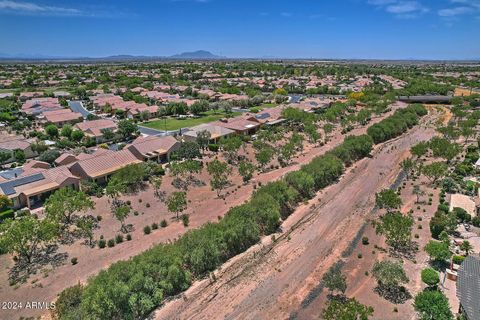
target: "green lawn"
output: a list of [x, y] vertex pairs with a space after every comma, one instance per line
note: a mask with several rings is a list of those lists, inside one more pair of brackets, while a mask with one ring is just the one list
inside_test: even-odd
[[255, 112], [255, 109], [258, 113], [259, 112], [263, 110], [268, 108], [272, 108], [277, 106], [277, 104], [273, 103], [266, 103], [259, 106], [250, 108], [249, 107], [250, 112]]
[[[142, 124], [143, 126], [159, 130], [165, 130], [165, 129], [169, 131], [173, 130], [177, 130], [183, 128], [191, 127], [205, 123], [216, 121], [227, 116], [222, 112], [208, 111], [198, 118], [193, 118], [177, 119], [173, 118], [161, 119], [147, 122]], [[231, 116], [236, 116], [241, 114], [237, 112], [233, 112]]]

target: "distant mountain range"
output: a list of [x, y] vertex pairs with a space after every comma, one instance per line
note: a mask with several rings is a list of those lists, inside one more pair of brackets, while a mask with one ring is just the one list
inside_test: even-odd
[[39, 54], [10, 54], [0, 53], [0, 60], [50, 60], [69, 61], [73, 60], [78, 61], [86, 61], [90, 60], [95, 61], [122, 61], [155, 60], [166, 60], [170, 59], [177, 60], [205, 60], [226, 59], [226, 57], [219, 56], [205, 50], [197, 50], [199, 51], [185, 52], [169, 56], [156, 56], [134, 55], [117, 55], [102, 57], [73, 57], [51, 56]]
[[313, 61], [331, 61], [346, 62], [363, 63], [374, 62], [379, 63], [383, 62], [396, 63], [449, 63], [447, 62], [460, 63], [464, 62], [471, 63], [473, 62], [478, 63], [480, 59], [465, 59], [447, 60], [418, 58], [398, 59], [373, 59], [353, 58], [349, 59], [341, 58], [300, 58], [284, 58], [276, 56], [268, 56], [245, 58], [234, 58], [216, 55], [209, 51], [203, 50], [196, 50], [198, 51], [186, 52], [169, 56], [126, 55], [115, 55], [103, 57], [84, 57], [52, 56], [40, 54], [12, 54], [0, 53], [0, 61], [13, 62], [19, 61], [32, 62], [41, 62], [45, 61], [62, 62], [113, 62], [155, 61], [160, 60], [220, 60], [224, 59], [257, 60], [290, 60]]

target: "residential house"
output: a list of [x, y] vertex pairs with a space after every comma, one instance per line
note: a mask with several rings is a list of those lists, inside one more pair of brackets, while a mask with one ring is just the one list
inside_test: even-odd
[[99, 120], [84, 121], [75, 125], [76, 128], [84, 132], [86, 136], [93, 137], [96, 141], [96, 143], [101, 143], [105, 141], [104, 136], [104, 131], [109, 130], [116, 134], [118, 129], [117, 125], [113, 120], [105, 119], [97, 119]]
[[69, 153], [64, 153], [59, 156], [54, 162], [56, 166], [68, 166], [78, 161], [84, 160], [92, 158], [103, 155], [107, 153], [111, 153], [115, 152], [107, 149], [99, 148], [97, 149], [91, 153], [85, 153], [83, 152], [77, 155], [76, 155]]
[[458, 271], [458, 276], [456, 285], [457, 287], [457, 294], [460, 304], [460, 312], [466, 320], [475, 320], [480, 319], [480, 258], [476, 256], [470, 255], [465, 258]]
[[170, 158], [171, 153], [179, 149], [180, 144], [174, 137], [170, 136], [157, 137], [155, 136], [149, 136], [143, 137], [143, 136], [137, 138], [130, 144], [124, 148], [128, 150], [132, 153], [139, 159], [145, 161], [152, 160], [160, 163], [163, 162], [167, 162]]
[[274, 108], [270, 108], [264, 109], [261, 111], [255, 114], [248, 114], [246, 115], [250, 118], [255, 118], [255, 121], [262, 123], [260, 124], [271, 125], [275, 125], [284, 122], [285, 120], [286, 119], [282, 118], [283, 107], [276, 107]]
[[139, 159], [129, 150], [125, 149], [117, 152], [109, 152], [82, 160], [77, 161], [70, 165], [70, 171], [76, 176], [82, 179], [87, 180], [94, 181], [98, 183], [106, 183], [109, 177], [117, 171], [129, 165], [141, 163], [143, 161]]
[[[145, 116], [144, 117], [148, 119], [151, 118], [156, 117], [158, 110], [158, 106], [151, 106], [141, 105], [141, 107], [128, 109], [127, 114], [127, 118], [132, 119], [137, 118], [137, 119], [142, 117], [143, 114]], [[146, 119], [141, 119], [141, 120], [145, 120]]]
[[58, 110], [48, 111], [43, 113], [46, 122], [54, 124], [58, 126], [62, 126], [66, 124], [71, 124], [79, 122], [83, 120], [83, 118], [81, 114], [73, 111], [69, 109], [60, 109]]
[[42, 204], [44, 200], [50, 196], [52, 192], [64, 187], [72, 187], [78, 190], [80, 178], [76, 177], [65, 167], [59, 167], [50, 169], [38, 170], [37, 172], [29, 173], [26, 172], [20, 176], [0, 183], [0, 194], [5, 195], [12, 200], [14, 209], [25, 207], [32, 208]]
[[208, 131], [210, 134], [210, 143], [217, 143], [220, 138], [226, 137], [230, 135], [235, 134], [235, 131], [224, 127], [212, 124], [202, 124], [186, 129], [182, 134], [185, 140], [190, 141], [195, 141], [199, 133], [203, 131]]
[[254, 134], [258, 130], [261, 125], [261, 123], [253, 117], [248, 118], [240, 117], [234, 117], [236, 118], [222, 119], [211, 124], [223, 127], [234, 131], [238, 134], [247, 135]]
[[11, 162], [15, 160], [15, 152], [18, 150], [22, 151], [26, 159], [34, 157], [38, 154], [32, 150], [31, 141], [21, 137], [9, 137], [9, 139], [0, 142], [0, 152], [9, 153], [12, 157], [4, 162], [6, 163]]
[[22, 105], [21, 110], [25, 114], [33, 116], [38, 116], [45, 112], [50, 111], [59, 110], [63, 109], [59, 102], [58, 98], [52, 98], [48, 97], [46, 98], [36, 98], [28, 100]]

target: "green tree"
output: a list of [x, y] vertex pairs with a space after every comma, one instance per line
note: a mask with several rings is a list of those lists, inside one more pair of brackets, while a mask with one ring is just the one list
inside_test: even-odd
[[187, 202], [186, 193], [184, 192], [174, 192], [168, 197], [166, 202], [168, 211], [169, 211], [176, 214], [176, 218], [178, 219], [179, 218], [179, 214], [186, 210], [187, 208]]
[[95, 226], [94, 218], [91, 216], [81, 216], [76, 222], [76, 226], [80, 232], [80, 234], [84, 237], [88, 238], [88, 242], [90, 246], [92, 245], [93, 235], [93, 230]]
[[376, 225], [376, 232], [379, 234], [385, 235], [387, 244], [391, 246], [396, 250], [406, 249], [410, 246], [411, 240], [411, 233], [414, 220], [411, 215], [404, 215], [400, 212], [392, 212], [384, 215]]
[[13, 206], [13, 202], [8, 196], [4, 195], [0, 195], [0, 210], [4, 210], [5, 208]]
[[131, 207], [129, 205], [123, 204], [124, 205], [114, 206], [113, 211], [113, 213], [115, 217], [121, 224], [121, 226], [120, 231], [126, 233], [127, 231], [125, 223], [126, 218], [130, 215], [131, 211]]
[[415, 163], [411, 158], [407, 158], [401, 162], [401, 166], [406, 175], [407, 179], [409, 179], [415, 167]]
[[193, 141], [186, 141], [181, 144], [179, 149], [176, 152], [176, 156], [181, 159], [185, 159], [192, 160], [196, 158], [201, 158], [200, 146], [195, 142]]
[[311, 175], [306, 172], [299, 170], [300, 171], [295, 171], [288, 173], [285, 177], [285, 181], [291, 186], [297, 190], [304, 199], [309, 199], [314, 196], [315, 192], [315, 183], [314, 179]]
[[425, 195], [425, 191], [422, 190], [419, 185], [415, 185], [413, 188], [412, 192], [415, 196], [416, 194], [416, 202], [414, 203], [419, 203], [420, 201], [420, 197], [424, 195]]
[[73, 130], [70, 136], [71, 140], [76, 141], [74, 142], [79, 142], [83, 139], [84, 135], [83, 131], [79, 130]]
[[340, 269], [336, 268], [330, 268], [324, 275], [322, 279], [323, 283], [324, 283], [325, 287], [329, 289], [331, 294], [336, 291], [340, 292], [342, 295], [346, 293], [345, 292], [347, 288], [346, 280], [346, 276], [341, 273]]
[[336, 299], [329, 300], [327, 307], [322, 313], [321, 318], [325, 320], [368, 320], [373, 314], [374, 310], [371, 306], [366, 306], [360, 303], [354, 298], [349, 298], [344, 301]]
[[238, 170], [240, 175], [241, 175], [244, 182], [245, 183], [246, 183], [251, 180], [255, 171], [255, 166], [250, 162], [245, 161], [241, 161], [238, 165]]
[[244, 143], [243, 142], [240, 136], [234, 135], [236, 136], [231, 136], [220, 139], [219, 144], [221, 147], [227, 154], [228, 159], [232, 161], [236, 160], [238, 151], [242, 145]]
[[468, 240], [465, 240], [461, 243], [460, 248], [463, 252], [464, 251], [466, 256], [467, 256], [472, 252], [474, 248]]
[[128, 139], [132, 137], [138, 133], [138, 127], [132, 120], [128, 119], [124, 119], [119, 121], [118, 126], [118, 131], [122, 136], [124, 139]]
[[441, 242], [433, 240], [431, 240], [425, 245], [424, 249], [433, 261], [444, 261], [450, 258], [451, 254], [448, 244]]
[[436, 162], [426, 165], [422, 168], [422, 173], [427, 177], [434, 183], [439, 179], [445, 176], [447, 172], [448, 167], [445, 163], [439, 162]]
[[415, 311], [417, 312], [420, 320], [453, 320], [454, 318], [449, 305], [448, 300], [445, 295], [441, 292], [436, 290], [427, 290], [420, 293], [415, 297], [414, 306]]
[[388, 212], [390, 212], [395, 209], [399, 209], [401, 207], [402, 203], [401, 197], [394, 191], [390, 189], [385, 189], [376, 194], [376, 203], [377, 207], [381, 208], [385, 208]]
[[220, 197], [220, 193], [225, 187], [229, 185], [230, 181], [229, 180], [229, 176], [231, 172], [231, 168], [229, 167], [227, 163], [220, 161], [216, 159], [207, 164], [207, 170], [211, 177], [210, 183], [213, 190], [216, 190], [218, 198]]
[[44, 152], [39, 156], [38, 160], [49, 163], [49, 164], [53, 164], [56, 159], [60, 156], [60, 152], [57, 150], [48, 150]]
[[45, 131], [48, 136], [53, 139], [53, 138], [57, 138], [59, 133], [58, 130], [58, 129], [55, 125], [51, 124], [45, 127]]
[[79, 307], [82, 300], [82, 296], [84, 288], [79, 282], [78, 284], [68, 288], [61, 292], [55, 304], [55, 308], [51, 310], [51, 312], [53, 319], [58, 319], [77, 320], [82, 319], [81, 311]]
[[289, 142], [281, 146], [278, 159], [282, 166], [288, 165], [293, 156], [295, 155], [296, 151], [295, 145], [293, 143]]
[[412, 155], [416, 156], [417, 158], [417, 159], [421, 157], [427, 153], [429, 148], [428, 145], [429, 144], [425, 142], [421, 142], [411, 147], [411, 149], [410, 150]]
[[156, 176], [151, 176], [149, 179], [150, 182], [154, 190], [154, 195], [157, 197], [159, 197], [160, 194], [160, 190], [162, 183], [163, 180], [162, 177]]
[[438, 272], [431, 268], [426, 268], [421, 271], [421, 278], [422, 280], [427, 286], [432, 287], [436, 287], [440, 281], [439, 277]]
[[261, 168], [263, 168], [272, 160], [274, 153], [274, 152], [273, 148], [267, 145], [266, 145], [260, 149], [255, 155], [255, 157], [259, 164], [260, 164]]
[[26, 157], [24, 151], [20, 149], [18, 149], [14, 151], [14, 157], [17, 162], [23, 163], [25, 161]]
[[106, 129], [101, 129], [101, 132], [103, 136], [103, 141], [110, 141], [114, 139], [115, 138], [115, 134], [112, 129], [108, 128], [104, 128]]
[[7, 219], [0, 224], [0, 247], [7, 252], [18, 255], [22, 259], [24, 259], [27, 263], [31, 263], [33, 258], [38, 254], [42, 246], [54, 240], [58, 235], [58, 223], [49, 219], [39, 220], [30, 215], [29, 215], [14, 219]]
[[0, 152], [0, 168], [4, 169], [3, 168], [3, 164], [12, 157], [11, 153], [5, 152]]
[[63, 126], [60, 132], [60, 135], [67, 138], [70, 138], [71, 135], [73, 130], [71, 125], [67, 124]]
[[376, 279], [379, 286], [387, 288], [389, 290], [397, 287], [404, 283], [408, 283], [409, 280], [404, 270], [402, 263], [400, 262], [389, 260], [385, 260], [383, 261], [376, 261], [373, 267], [372, 272], [373, 277]]
[[83, 192], [74, 190], [73, 188], [66, 187], [58, 190], [51, 195], [45, 202], [45, 210], [47, 218], [60, 222], [67, 226], [72, 223], [72, 216], [76, 213], [84, 212], [94, 208], [94, 203]]
[[205, 150], [208, 146], [209, 143], [211, 139], [211, 134], [209, 131], [205, 130], [198, 132], [196, 139], [197, 144], [199, 145], [202, 150]]

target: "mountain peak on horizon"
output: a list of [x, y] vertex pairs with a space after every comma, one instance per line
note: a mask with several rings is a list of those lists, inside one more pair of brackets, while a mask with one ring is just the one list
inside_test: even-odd
[[216, 59], [221, 58], [223, 57], [214, 54], [209, 51], [203, 50], [196, 50], [198, 51], [187, 52], [179, 53], [181, 54], [172, 55], [171, 58], [190, 59]]

